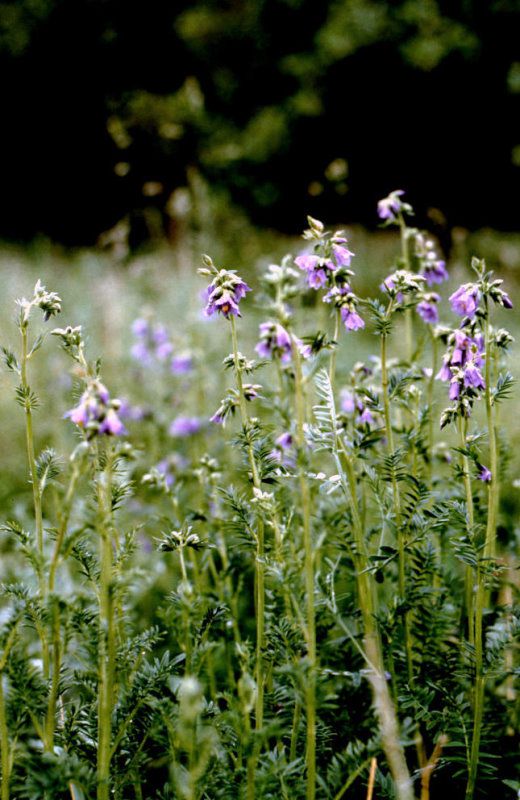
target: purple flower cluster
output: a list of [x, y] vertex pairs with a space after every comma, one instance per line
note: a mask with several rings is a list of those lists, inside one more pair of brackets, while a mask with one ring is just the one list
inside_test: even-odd
[[344, 274], [348, 273], [348, 268], [354, 255], [346, 246], [347, 242], [341, 231], [337, 231], [330, 239], [326, 239], [324, 235], [320, 235], [313, 254], [303, 254], [295, 258], [296, 265], [307, 274], [307, 282], [310, 287], [317, 290], [329, 284], [334, 274], [341, 270]]
[[467, 283], [459, 287], [449, 298], [451, 306], [453, 311], [460, 316], [465, 316], [470, 319], [474, 317], [479, 305], [480, 299], [480, 292], [478, 286], [473, 283]]
[[419, 272], [425, 279], [428, 286], [432, 286], [448, 280], [449, 276], [445, 261], [437, 254], [434, 243], [431, 239], [427, 239], [422, 233], [416, 231], [415, 236], [414, 254], [419, 264]]
[[437, 305], [440, 300], [440, 296], [436, 293], [430, 293], [423, 295], [423, 298], [416, 307], [416, 311], [427, 324], [437, 324], [439, 320], [438, 308]]
[[365, 327], [365, 322], [357, 311], [358, 298], [352, 293], [349, 285], [345, 283], [339, 286], [333, 286], [323, 299], [324, 302], [329, 303], [339, 309], [341, 318], [347, 331], [353, 331], [361, 329]]
[[69, 418], [75, 424], [86, 432], [88, 440], [97, 435], [109, 435], [118, 436], [126, 434], [126, 429], [118, 414], [120, 407], [120, 401], [116, 399], [112, 400], [106, 387], [98, 380], [93, 380], [88, 385], [77, 406], [66, 413], [64, 418]]
[[131, 356], [143, 366], [151, 366], [157, 362], [168, 362], [172, 372], [176, 374], [184, 374], [192, 370], [192, 357], [186, 353], [174, 354], [174, 347], [168, 332], [164, 325], [160, 324], [153, 325], [147, 320], [143, 318], [137, 318], [132, 325], [132, 332], [136, 339], [131, 349]]
[[305, 358], [309, 357], [311, 353], [311, 346], [303, 344], [301, 340], [291, 335], [280, 323], [271, 322], [260, 323], [259, 330], [260, 340], [256, 346], [255, 350], [261, 358], [279, 358], [282, 363], [287, 363], [292, 359], [293, 351], [293, 347], [296, 346], [301, 356]]
[[284, 466], [291, 468], [295, 466], [295, 458], [290, 454], [290, 450], [293, 444], [293, 437], [289, 432], [285, 432], [275, 439], [275, 446], [271, 453], [271, 458]]
[[170, 423], [169, 432], [170, 436], [180, 438], [185, 438], [193, 435], [197, 433], [201, 430], [201, 421], [198, 417], [178, 416]]
[[473, 397], [481, 390], [485, 389], [485, 382], [481, 369], [485, 361], [484, 342], [482, 334], [478, 333], [471, 337], [463, 329], [456, 329], [451, 335], [448, 341], [448, 349], [443, 359], [443, 364], [436, 378], [450, 384], [449, 395], [450, 400], [459, 400], [466, 395]]
[[356, 416], [355, 420], [357, 425], [374, 425], [374, 419], [370, 410], [355, 393], [346, 388], [341, 391], [340, 402], [341, 410], [349, 416], [355, 414]]
[[238, 276], [234, 270], [229, 270], [221, 269], [216, 275], [205, 291], [204, 296], [206, 303], [204, 311], [205, 315], [209, 317], [216, 313], [221, 313], [224, 317], [228, 318], [232, 316], [240, 316], [239, 304], [247, 292], [251, 291], [250, 287]]
[[408, 214], [412, 213], [412, 209], [410, 205], [402, 201], [401, 198], [404, 194], [404, 190], [395, 190], [386, 197], [380, 200], [377, 206], [377, 210], [379, 218], [388, 224], [399, 222], [399, 217], [404, 213]]

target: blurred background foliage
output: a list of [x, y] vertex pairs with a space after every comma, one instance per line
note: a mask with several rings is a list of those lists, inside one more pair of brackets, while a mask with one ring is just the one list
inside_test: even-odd
[[487, 225], [505, 231], [516, 228], [518, 213], [520, 54], [518, 46], [519, 1], [511, 0], [226, 0], [126, 2], [122, 0], [6, 0], [0, 3], [0, 63], [4, 77], [2, 92], [3, 125], [0, 237], [28, 241], [41, 234], [69, 245], [89, 245], [122, 220], [114, 236], [129, 235], [133, 245], [149, 239], [177, 239], [186, 225], [205, 227], [208, 191], [224, 209], [239, 208], [254, 224], [293, 234], [301, 229], [306, 213], [335, 222], [375, 224], [375, 200], [397, 187], [406, 189], [416, 206], [424, 209], [424, 223], [441, 231], [457, 226], [474, 229]]

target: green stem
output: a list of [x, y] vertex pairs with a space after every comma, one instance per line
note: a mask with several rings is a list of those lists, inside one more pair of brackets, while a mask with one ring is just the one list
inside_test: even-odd
[[473, 732], [465, 800], [472, 800], [475, 790], [480, 748], [480, 742], [484, 708], [485, 677], [483, 659], [484, 642], [483, 637], [483, 617], [487, 594], [486, 575], [490, 559], [494, 558], [496, 533], [496, 518], [498, 498], [498, 489], [497, 470], [498, 466], [496, 438], [491, 389], [491, 342], [489, 320], [489, 312], [486, 301], [485, 336], [485, 399], [489, 446], [489, 455], [491, 479], [488, 485], [488, 502], [486, 532], [482, 561], [479, 565], [477, 575], [477, 590], [475, 602], [475, 671]]
[[334, 382], [336, 366], [336, 357], [340, 332], [341, 317], [341, 313], [339, 307], [335, 311], [335, 322], [333, 338], [336, 344], [334, 346], [331, 352], [329, 367], [329, 378], [331, 386], [333, 386]]
[[74, 494], [79, 474], [78, 468], [74, 465], [63, 504], [63, 510], [53, 553], [49, 569], [48, 588], [49, 593], [52, 594], [54, 590], [56, 573], [58, 565], [64, 538], [66, 533]]
[[301, 360], [297, 345], [294, 341], [293, 349], [295, 368], [295, 392], [297, 423], [297, 442], [298, 452], [300, 496], [303, 526], [304, 566], [306, 601], [306, 632], [309, 673], [307, 677], [306, 692], [306, 709], [307, 731], [305, 760], [307, 772], [307, 800], [314, 800], [316, 791], [316, 669], [317, 663], [314, 594], [314, 560], [311, 525], [311, 511], [309, 486], [306, 478], [304, 464], [304, 448], [305, 398], [303, 390]]
[[3, 681], [3, 672], [0, 672], [0, 740], [1, 762], [1, 783], [0, 796], [1, 800], [9, 800], [10, 794], [9, 785], [11, 766], [11, 759], [9, 739], [6, 717], [6, 712]]
[[[372, 688], [374, 706], [379, 723], [383, 748], [394, 780], [397, 800], [414, 800], [412, 783], [400, 738], [398, 720], [386, 677], [381, 643], [376, 622], [376, 595], [369, 567], [368, 554], [358, 506], [356, 479], [352, 458], [338, 437], [335, 448], [336, 462], [344, 490], [351, 508], [354, 545], [354, 560], [359, 602], [361, 609], [364, 631], [364, 649], [368, 663], [373, 667], [370, 671], [370, 681]], [[343, 466], [337, 448], [339, 444], [343, 458]]]
[[[263, 725], [264, 703], [264, 688], [265, 678], [264, 673], [263, 654], [265, 643], [265, 567], [264, 522], [260, 515], [257, 523], [256, 538], [255, 587], [257, 632], [256, 641], [256, 671], [255, 678], [257, 686], [257, 694], [255, 708], [255, 729], [260, 730]], [[250, 424], [243, 387], [242, 376], [238, 358], [238, 344], [235, 320], [233, 316], [230, 317], [231, 325], [233, 350], [235, 365], [235, 373], [239, 398], [239, 403], [242, 425], [245, 433], [249, 434]], [[254, 454], [253, 443], [249, 441], [247, 447], [253, 482], [253, 486], [257, 489], [262, 488]]]
[[[28, 327], [27, 322], [22, 322], [21, 330], [22, 342], [21, 367], [20, 372], [21, 386], [26, 397], [24, 405], [26, 428], [26, 446], [29, 469], [32, 486], [37, 548], [39, 558], [38, 573], [40, 600], [44, 604], [46, 591], [44, 576], [43, 529], [42, 503], [40, 487], [37, 471], [34, 444], [33, 424], [31, 406], [29, 398], [30, 389], [27, 378], [28, 348]], [[45, 633], [41, 638], [43, 669], [44, 678], [47, 679], [49, 675], [49, 649]]]
[[431, 482], [433, 471], [433, 457], [434, 435], [434, 419], [433, 415], [434, 395], [435, 377], [437, 370], [437, 339], [431, 334], [432, 354], [432, 373], [428, 382], [428, 432], [428, 451], [429, 455], [428, 472], [428, 476]]
[[[468, 640], [472, 646], [475, 642], [475, 637], [473, 599], [474, 580], [473, 569], [470, 565], [466, 565], [465, 572], [465, 590], [466, 610], [468, 625]], [[462, 455], [463, 479], [465, 488], [467, 516], [467, 533], [469, 538], [473, 541], [474, 531], [474, 508], [468, 457]], [[467, 446], [467, 420], [460, 417], [459, 422], [460, 447], [465, 450]]]
[[97, 800], [109, 800], [110, 792], [110, 771], [112, 720], [114, 673], [116, 649], [115, 636], [113, 572], [113, 551], [111, 530], [112, 502], [111, 492], [112, 476], [112, 453], [106, 452], [107, 463], [104, 472], [98, 479], [98, 493], [99, 513], [98, 530], [100, 538], [100, 581], [99, 592], [100, 614], [99, 663], [98, 741], [97, 776], [98, 783]]
[[[411, 365], [413, 356], [413, 313], [411, 308], [405, 309], [405, 336], [407, 360]], [[406, 232], [407, 228], [403, 215], [399, 212], [398, 219], [400, 231], [401, 249], [402, 260], [404, 269], [410, 271], [411, 266]]]

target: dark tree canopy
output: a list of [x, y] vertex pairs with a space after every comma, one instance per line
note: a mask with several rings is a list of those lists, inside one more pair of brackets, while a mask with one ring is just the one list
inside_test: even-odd
[[90, 243], [125, 215], [153, 205], [162, 211], [174, 188], [185, 185], [194, 171], [245, 209], [254, 222], [289, 231], [300, 230], [305, 213], [373, 225], [375, 200], [395, 187], [408, 190], [418, 208], [430, 201], [451, 223], [475, 228], [484, 224], [507, 230], [516, 227], [520, 137], [517, 125], [520, 86], [519, 3], [509, 0], [482, 3], [477, 0], [324, 0], [237, 0], [225, 3], [152, 0], [142, 4], [115, 0], [20, 0], [0, 3], [0, 58], [3, 74], [3, 142], [1, 236], [29, 239], [41, 232], [69, 244]]

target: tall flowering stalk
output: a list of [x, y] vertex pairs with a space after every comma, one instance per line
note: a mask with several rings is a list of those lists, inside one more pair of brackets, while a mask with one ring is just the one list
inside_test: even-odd
[[[45, 579], [42, 501], [42, 492], [35, 453], [33, 426], [33, 411], [39, 404], [38, 399], [31, 389], [28, 379], [28, 362], [44, 341], [42, 336], [37, 337], [29, 350], [29, 322], [32, 308], [41, 308], [46, 321], [61, 311], [61, 299], [56, 292], [48, 292], [38, 279], [35, 286], [33, 296], [29, 301], [23, 298], [17, 302], [20, 308], [19, 319], [19, 328], [21, 336], [21, 354], [19, 368], [13, 363], [20, 376], [20, 385], [17, 391], [18, 399], [25, 412], [26, 449], [32, 488], [35, 523], [36, 543], [38, 555], [38, 579], [40, 591], [40, 598], [44, 603], [46, 591]], [[42, 635], [41, 639], [44, 677], [49, 677], [49, 649], [46, 635]]]
[[[200, 274], [214, 276], [206, 291], [206, 302], [205, 312], [208, 317], [218, 312], [230, 321], [233, 356], [233, 362], [236, 384], [236, 395], [228, 401], [212, 419], [217, 423], [225, 420], [224, 414], [234, 410], [234, 406], [238, 405], [250, 465], [253, 488], [257, 491], [261, 491], [261, 481], [255, 457], [252, 436], [253, 432], [247, 408], [247, 400], [256, 397], [256, 388], [245, 384], [242, 376], [244, 359], [239, 350], [235, 318], [240, 316], [239, 303], [251, 289], [234, 271], [222, 269], [217, 271], [208, 255], [204, 257], [205, 268], [199, 270]], [[265, 625], [265, 536], [263, 519], [259, 514], [257, 518], [256, 535], [255, 581], [256, 637], [256, 662], [255, 677], [256, 683], [255, 728], [258, 732], [263, 727], [265, 674], [264, 669]], [[248, 799], [254, 797], [254, 773], [256, 758], [256, 752], [248, 762]]]
[[[449, 396], [454, 403], [442, 413], [441, 427], [460, 418], [463, 432], [476, 402], [483, 397], [485, 402], [489, 451], [489, 467], [478, 464], [480, 480], [487, 484], [487, 511], [485, 537], [481, 555], [477, 563], [476, 580], [476, 591], [474, 603], [467, 599], [468, 612], [473, 618], [469, 625], [469, 631], [474, 643], [473, 731], [466, 789], [466, 800], [473, 800], [479, 759], [481, 732], [484, 713], [484, 700], [486, 680], [484, 665], [484, 634], [483, 619], [488, 591], [489, 578], [495, 552], [497, 507], [498, 503], [498, 470], [497, 447], [493, 406], [509, 392], [502, 387], [492, 387], [491, 364], [496, 346], [508, 344], [508, 334], [493, 337], [490, 322], [490, 300], [507, 309], [512, 308], [511, 299], [501, 287], [502, 281], [493, 279], [493, 273], [486, 270], [485, 262], [473, 258], [472, 267], [477, 277], [477, 282], [464, 284], [451, 295], [450, 300], [453, 311], [462, 317], [461, 327], [453, 335], [454, 344], [445, 355], [439, 378], [450, 383]], [[473, 503], [466, 464], [464, 469], [468, 508], [468, 524], [471, 529]]]
[[[121, 403], [116, 399], [111, 399], [109, 391], [101, 381], [96, 370], [90, 366], [85, 357], [83, 340], [80, 327], [69, 327], [65, 329], [54, 329], [53, 334], [60, 338], [64, 348], [78, 365], [85, 387], [78, 404], [64, 415], [83, 433], [85, 445], [93, 457], [93, 480], [95, 487], [97, 504], [96, 527], [99, 538], [99, 612], [98, 681], [97, 800], [108, 800], [111, 794], [112, 728], [112, 715], [115, 704], [115, 675], [117, 646], [116, 623], [116, 596], [114, 562], [114, 548], [116, 544], [116, 536], [113, 519], [113, 477], [116, 461], [116, 452], [110, 439], [127, 433], [118, 413]], [[61, 536], [59, 530], [52, 570], [56, 568]]]

